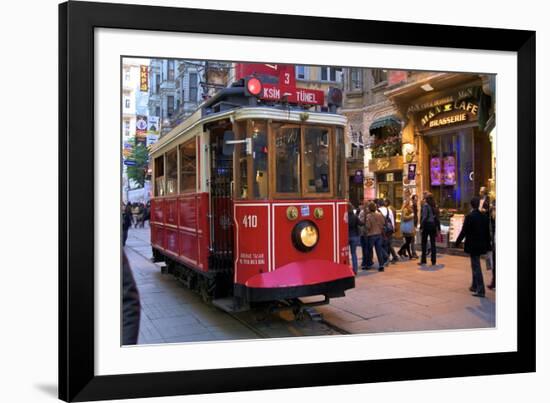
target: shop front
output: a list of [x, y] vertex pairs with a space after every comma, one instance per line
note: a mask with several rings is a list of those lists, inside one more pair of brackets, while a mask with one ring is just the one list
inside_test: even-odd
[[470, 86], [442, 94], [433, 101], [434, 106], [416, 113], [415, 121], [422, 177], [421, 191], [432, 193], [440, 210], [442, 230], [439, 241], [440, 246], [447, 247], [456, 240], [465, 216], [470, 210], [470, 200], [479, 193], [481, 187], [491, 189], [494, 182], [492, 166], [492, 150], [490, 137], [480, 124], [480, 99], [484, 96], [480, 86]]

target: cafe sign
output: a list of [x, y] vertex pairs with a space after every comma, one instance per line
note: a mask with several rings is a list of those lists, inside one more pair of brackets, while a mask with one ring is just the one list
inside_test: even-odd
[[436, 106], [422, 113], [419, 118], [422, 128], [435, 128], [461, 122], [465, 122], [478, 115], [479, 108], [478, 103], [473, 100], [459, 100]]

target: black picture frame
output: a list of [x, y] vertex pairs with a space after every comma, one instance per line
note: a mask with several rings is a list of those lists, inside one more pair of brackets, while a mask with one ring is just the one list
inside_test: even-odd
[[[66, 401], [82, 401], [316, 386], [528, 372], [535, 372], [535, 221], [533, 212], [535, 208], [535, 32], [518, 30], [327, 18], [289, 15], [253, 13], [70, 1], [59, 5], [59, 329], [59, 398]], [[94, 28], [109, 28], [284, 38], [400, 45], [509, 51], [517, 53], [518, 170], [517, 193], [518, 202], [517, 269], [518, 288], [517, 323], [517, 352], [410, 358], [222, 369], [99, 376], [94, 375], [94, 219], [94, 181]]]

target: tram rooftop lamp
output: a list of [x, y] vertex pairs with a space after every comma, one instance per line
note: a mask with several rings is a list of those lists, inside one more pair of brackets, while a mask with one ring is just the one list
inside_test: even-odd
[[260, 97], [262, 93], [263, 89], [262, 83], [258, 78], [254, 77], [248, 77], [245, 81], [245, 95], [250, 96]]

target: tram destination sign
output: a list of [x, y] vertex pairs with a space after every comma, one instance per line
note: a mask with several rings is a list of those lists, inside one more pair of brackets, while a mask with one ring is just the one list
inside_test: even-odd
[[324, 105], [324, 92], [320, 90], [313, 90], [302, 88], [288, 88], [286, 89], [280, 88], [277, 84], [263, 83], [263, 92], [260, 98], [265, 100], [276, 101], [287, 101], [288, 103], [314, 105]]

